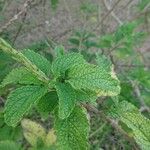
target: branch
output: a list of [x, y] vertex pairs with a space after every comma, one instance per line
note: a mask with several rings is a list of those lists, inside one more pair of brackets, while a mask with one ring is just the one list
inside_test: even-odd
[[24, 3], [22, 8], [21, 11], [14, 15], [4, 26], [0, 28], [0, 33], [4, 31], [6, 29], [14, 22], [17, 20], [18, 20], [19, 17], [26, 12], [28, 7], [32, 0], [26, 0], [25, 3]]
[[119, 3], [121, 0], [118, 0], [106, 14], [106, 16], [105, 14], [103, 18], [102, 16], [102, 18], [98, 24], [97, 23], [96, 27], [94, 27], [93, 31], [96, 31], [97, 29], [104, 21], [109, 15], [116, 7]]
[[103, 0], [103, 2], [108, 11], [110, 11], [111, 16], [121, 25], [124, 23], [117, 17], [113, 11], [113, 9], [111, 12], [111, 8], [108, 4], [106, 0]]
[[150, 113], [150, 108], [145, 104], [144, 100], [141, 95], [141, 92], [138, 85], [137, 84], [137, 83], [129, 79], [130, 82], [134, 90], [135, 94], [141, 105], [140, 111], [142, 111], [140, 112], [146, 111]]
[[100, 111], [96, 108], [92, 106], [87, 104], [83, 104], [83, 105], [87, 110], [92, 112], [98, 114], [104, 122], [106, 122], [111, 125], [114, 129], [123, 135], [126, 140], [132, 142], [134, 146], [135, 149], [137, 149], [137, 146], [133, 138], [128, 135], [118, 124], [117, 122], [109, 118], [101, 111]]

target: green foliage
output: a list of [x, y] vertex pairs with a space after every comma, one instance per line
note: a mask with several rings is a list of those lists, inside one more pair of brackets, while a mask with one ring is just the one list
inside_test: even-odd
[[14, 126], [22, 119], [23, 115], [25, 115], [30, 109], [35, 102], [43, 96], [47, 92], [47, 88], [40, 86], [24, 86], [15, 90], [9, 94], [8, 99], [5, 106], [5, 122], [9, 125]]
[[29, 143], [33, 146], [36, 147], [38, 143], [39, 140], [42, 140], [44, 142], [46, 136], [46, 132], [44, 128], [39, 124], [36, 124], [38, 123], [32, 121], [28, 119], [23, 119], [21, 123], [22, 127], [24, 132], [23, 131], [24, 136]]
[[38, 111], [44, 115], [44, 114], [46, 115], [50, 114], [48, 113], [54, 111], [58, 104], [58, 97], [56, 92], [54, 91], [52, 91], [48, 93], [41, 98], [37, 103], [37, 107]]
[[51, 2], [51, 7], [55, 10], [56, 9], [59, 2], [59, 0], [50, 0]]
[[17, 144], [12, 141], [0, 141], [0, 149], [3, 150], [21, 150]]
[[[149, 60], [149, 51], [144, 47], [148, 48], [144, 40], [149, 33], [149, 16], [150, 0], [140, 0], [136, 4], [136, 10], [130, 12], [132, 21], [128, 22], [123, 22], [122, 16], [117, 17], [111, 10], [105, 13], [101, 4], [87, 0], [73, 3], [79, 8], [76, 9], [64, 0], [60, 9], [61, 14], [69, 13], [76, 10], [79, 23], [82, 27], [77, 32], [72, 32], [72, 28], [54, 36], [52, 40], [47, 36], [43, 35], [47, 40], [32, 42], [22, 51], [15, 49], [3, 39], [7, 40], [15, 47], [21, 47], [25, 44], [16, 45], [16, 38], [20, 40], [18, 35], [26, 30], [26, 26], [18, 24], [20, 26], [17, 35], [9, 26], [6, 31], [2, 31], [0, 41], [0, 138], [0, 150], [19, 150], [21, 145], [23, 149], [32, 150], [84, 150], [89, 149], [93, 150], [108, 149], [126, 149], [124, 150], [137, 149], [148, 150], [150, 146], [150, 110], [150, 83]], [[5, 12], [9, 6], [9, 1], [5, 0], [0, 0], [0, 21], [7, 21], [4, 16]], [[57, 41], [64, 41], [56, 38], [65, 37], [73, 33], [65, 44], [65, 47], [69, 47], [69, 50], [65, 50], [64, 46], [58, 45]], [[59, 0], [49, 0], [51, 12], [56, 10], [58, 7]], [[43, 14], [46, 15], [49, 8], [43, 0]], [[131, 1], [123, 8], [135, 9], [134, 5], [131, 5]], [[75, 14], [68, 14], [69, 20], [74, 21]], [[117, 28], [113, 21], [115, 20], [120, 24]], [[111, 14], [112, 16], [111, 21], [111, 26], [109, 26], [109, 19]], [[12, 19], [6, 26], [16, 21]], [[54, 17], [59, 18], [59, 11]], [[85, 108], [91, 113], [89, 117]], [[24, 115], [31, 119], [23, 119]], [[91, 130], [89, 133], [89, 118]], [[13, 59], [18, 62], [15, 65]], [[52, 41], [57, 39], [56, 44]], [[116, 6], [112, 9], [116, 10]], [[122, 21], [118, 21], [119, 17]], [[142, 47], [139, 46], [144, 43]]]
[[51, 71], [51, 63], [44, 57], [39, 54], [34, 52], [35, 51], [28, 50], [24, 50], [22, 53], [34, 64], [42, 71], [47, 75], [50, 75]]
[[127, 101], [123, 101], [119, 103], [112, 106], [112, 107], [109, 111], [111, 116], [115, 118], [117, 118], [122, 122], [127, 125], [127, 127], [131, 129], [132, 131], [132, 135], [141, 148], [143, 150], [148, 150], [150, 145], [150, 120], [149, 120], [141, 114], [135, 106], [130, 103], [126, 102]]
[[16, 141], [17, 140], [21, 140], [22, 139], [22, 135], [21, 128], [19, 127], [14, 127], [16, 128], [11, 127], [6, 124], [5, 125], [4, 119], [4, 115], [1, 111], [0, 113], [0, 141], [15, 140]]
[[60, 83], [56, 84], [56, 89], [59, 99], [59, 117], [62, 119], [64, 119], [68, 117], [71, 113], [75, 106], [76, 100], [76, 94], [73, 88], [72, 88], [70, 84], [64, 83]]
[[[5, 122], [11, 126], [16, 126], [19, 121], [26, 115], [35, 103], [36, 108], [40, 114], [49, 115], [50, 111], [54, 115], [56, 119], [54, 124], [55, 130], [47, 133], [45, 128], [38, 124], [29, 120], [23, 120], [22, 124], [24, 131], [24, 135], [27, 141], [32, 145], [32, 149], [47, 149], [50, 145], [50, 149], [56, 149], [55, 144], [55, 139], [56, 141], [57, 149], [64, 150], [70, 150], [79, 149], [84, 150], [89, 148], [88, 143], [89, 124], [87, 111], [85, 111], [83, 107], [85, 103], [96, 104], [96, 99], [100, 96], [117, 96], [120, 92], [120, 82], [117, 77], [114, 71], [114, 67], [111, 63], [111, 61], [101, 54], [96, 54], [96, 59], [92, 61], [92, 64], [87, 62], [82, 55], [81, 45], [85, 48], [106, 48], [111, 49], [116, 44], [120, 43], [126, 46], [132, 47], [135, 41], [133, 32], [137, 24], [129, 24], [120, 27], [113, 35], [102, 37], [102, 42], [92, 45], [86, 44], [92, 35], [85, 33], [84, 34], [76, 33], [76, 37], [79, 37], [79, 41], [71, 40], [72, 44], [74, 44], [76, 48], [81, 47], [77, 50], [81, 53], [64, 53], [64, 47], [58, 45], [55, 49], [56, 57], [52, 64], [44, 57], [30, 50], [26, 50], [21, 53], [19, 53], [5, 42], [0, 40], [0, 48], [15, 57], [18, 62], [22, 63], [25, 67], [18, 68], [11, 71], [2, 82], [2, 86], [9, 84], [16, 84], [20, 87], [10, 93], [5, 106]], [[145, 130], [149, 130], [149, 120], [142, 115], [135, 106], [126, 102], [118, 103], [111, 102], [107, 107], [111, 106], [109, 116], [120, 120], [120, 125], [124, 130], [126, 126], [129, 130], [125, 130], [129, 135], [133, 137], [142, 149], [146, 150], [149, 145], [149, 134], [147, 134]], [[136, 78], [140, 81], [140, 85], [145, 84], [148, 78], [148, 73], [145, 73], [142, 79], [143, 73], [139, 76], [131, 72], [129, 79]], [[124, 88], [123, 85], [127, 87], [126, 81], [122, 86], [124, 90], [119, 97], [121, 99], [128, 96], [130, 90]], [[47, 144], [49, 140], [53, 141], [51, 145]], [[133, 86], [129, 84], [131, 90]], [[133, 39], [128, 42], [129, 38]], [[124, 79], [122, 75], [120, 79]], [[26, 84], [26, 86], [22, 86], [22, 84]]]
[[72, 67], [68, 73], [69, 80], [68, 81], [75, 89], [80, 90], [84, 89], [85, 90], [89, 90], [96, 93], [99, 96], [111, 95], [115, 95], [119, 94], [120, 91], [119, 82], [116, 77], [111, 74], [111, 73], [104, 70], [98, 66], [97, 66], [90, 64], [83, 64], [81, 65]]
[[56, 58], [53, 62], [52, 65], [52, 71], [54, 75], [54, 76], [59, 77], [60, 75], [63, 79], [65, 76], [65, 74], [68, 69], [72, 66], [77, 64], [81, 64], [85, 62], [85, 59], [84, 61], [83, 56], [77, 53], [70, 53], [66, 54]]
[[141, 11], [145, 9], [144, 8], [150, 4], [150, 1], [148, 0], [141, 0], [138, 5], [138, 7]]
[[35, 77], [37, 76], [32, 75], [25, 67], [21, 67], [21, 68], [14, 69], [6, 76], [1, 84], [2, 88], [3, 87], [10, 84], [19, 84], [17, 83], [24, 84], [41, 84], [41, 82]]
[[69, 117], [63, 120], [59, 118], [56, 119], [55, 126], [57, 138], [58, 148], [60, 150], [74, 150], [78, 149], [83, 150], [88, 149], [88, 143], [87, 138], [88, 140], [89, 127], [89, 123], [88, 119], [86, 115], [86, 111], [78, 106], [76, 106]]
[[[27, 50], [21, 53], [23, 54], [18, 53], [15, 49], [9, 49], [12, 47], [2, 40], [2, 45], [4, 49], [6, 45], [6, 51], [13, 55], [18, 61], [23, 63], [26, 66], [27, 70], [25, 68], [17, 69], [13, 70], [3, 81], [3, 85], [6, 85], [10, 83], [24, 83], [28, 84], [19, 88], [10, 93], [7, 100], [5, 107], [5, 121], [8, 125], [15, 126], [30, 109], [35, 102], [37, 102], [37, 109], [41, 112], [46, 112], [54, 110], [58, 104], [58, 115], [56, 115], [56, 134], [58, 138], [58, 144], [60, 149], [68, 148], [66, 149], [87, 149], [87, 138], [89, 127], [87, 117], [85, 112], [82, 107], [76, 106], [78, 102], [89, 102], [94, 103], [94, 102], [98, 96], [113, 95], [117, 95], [120, 91], [118, 79], [112, 71], [111, 66], [102, 56], [102, 62], [100, 56], [97, 58], [99, 66], [87, 63], [81, 54], [77, 53], [69, 53], [65, 54], [62, 47], [58, 47], [55, 49], [57, 53], [57, 58], [52, 62], [52, 66], [48, 64], [50, 64], [44, 57], [30, 50]], [[28, 85], [31, 84], [37, 84], [38, 79], [43, 79], [43, 75], [49, 82], [43, 83], [45, 85]], [[48, 79], [49, 78], [45, 75], [49, 75], [50, 71], [54, 75], [52, 80]], [[33, 138], [28, 133], [24, 135], [28, 140]], [[35, 74], [36, 71], [35, 66], [42, 71]], [[30, 76], [31, 82], [28, 80], [26, 80], [26, 76]], [[53, 101], [54, 102], [50, 102], [50, 98], [52, 98]], [[37, 76], [32, 76], [32, 73]], [[70, 148], [70, 143], [73, 145]], [[71, 132], [72, 126], [74, 128]], [[65, 130], [63, 129], [68, 126]], [[50, 90], [52, 92], [47, 92]], [[79, 121], [81, 125], [77, 122]], [[27, 126], [25, 124], [24, 128]], [[68, 135], [70, 137], [68, 140]], [[67, 144], [62, 144], [67, 142]], [[61, 148], [63, 146], [65, 148]]]
[[0, 83], [4, 77], [11, 71], [13, 64], [13, 62], [11, 58], [7, 55], [1, 52], [0, 53]]
[[52, 129], [47, 132], [49, 133], [46, 133], [46, 129], [39, 124], [39, 123], [32, 121], [28, 119], [23, 119], [21, 123], [23, 129], [23, 133], [26, 140], [29, 142], [33, 149], [40, 150], [50, 149], [51, 150], [52, 144], [54, 147], [54, 145], [56, 141], [56, 137], [54, 133], [54, 130]]

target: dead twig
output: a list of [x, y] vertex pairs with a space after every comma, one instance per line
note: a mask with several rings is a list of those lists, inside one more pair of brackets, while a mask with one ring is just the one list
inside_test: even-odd
[[21, 11], [20, 11], [11, 18], [4, 26], [0, 28], [0, 33], [4, 31], [6, 29], [13, 23], [17, 20], [18, 20], [19, 17], [26, 12], [29, 5], [32, 1], [33, 0], [26, 0], [25, 3], [24, 3], [22, 8]]
[[104, 20], [108, 17], [111, 12], [114, 11], [114, 10], [118, 4], [119, 4], [121, 0], [118, 0], [106, 14], [107, 15], [104, 15], [100, 21], [94, 29], [93, 31], [96, 31], [98, 27], [102, 24], [103, 24]]
[[22, 17], [22, 22], [18, 29], [18, 30], [15, 36], [13, 42], [13, 46], [15, 43], [15, 42], [17, 39], [23, 27], [26, 17], [27, 13], [25, 11], [23, 18]]
[[[120, 24], [118, 25], [122, 25], [123, 23], [116, 15], [113, 11], [113, 9], [110, 13], [113, 18]], [[106, 0], [103, 0], [103, 2], [108, 11], [112, 10], [111, 9], [111, 6], [108, 4]]]

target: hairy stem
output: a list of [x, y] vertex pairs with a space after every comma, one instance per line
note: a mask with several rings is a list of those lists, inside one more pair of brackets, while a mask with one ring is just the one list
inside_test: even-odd
[[49, 83], [49, 79], [42, 71], [38, 69], [36, 65], [35, 65], [27, 58], [20, 52], [11, 47], [6, 41], [1, 38], [0, 39], [0, 50], [2, 50], [2, 51], [11, 55], [13, 59], [14, 59], [25, 66], [28, 70], [29, 71], [33, 73], [31, 74], [33, 74], [41, 81], [45, 83]]

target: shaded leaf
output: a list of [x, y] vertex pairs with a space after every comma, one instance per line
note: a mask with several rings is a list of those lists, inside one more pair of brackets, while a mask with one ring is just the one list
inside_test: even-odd
[[38, 101], [37, 106], [38, 111], [45, 114], [49, 114], [49, 112], [53, 111], [58, 104], [58, 97], [56, 92], [54, 91], [52, 91], [50, 92], [45, 95]]
[[62, 120], [58, 118], [56, 119], [55, 126], [57, 138], [58, 150], [84, 150], [88, 149], [88, 142], [89, 124], [89, 120], [88, 122], [86, 111], [82, 108], [78, 106], [77, 105], [71, 114], [68, 118]]

